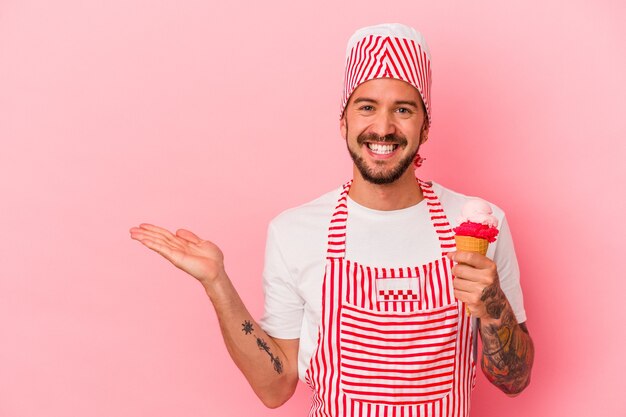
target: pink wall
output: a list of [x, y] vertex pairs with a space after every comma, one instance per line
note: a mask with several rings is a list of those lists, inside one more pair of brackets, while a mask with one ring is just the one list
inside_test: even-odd
[[145, 220], [173, 228], [185, 226], [223, 246], [230, 274], [255, 316], [262, 314], [261, 273], [266, 223], [281, 210], [312, 198], [346, 180], [351, 166], [338, 132], [337, 119], [345, 41], [356, 27], [387, 21], [402, 21], [422, 29], [429, 41], [434, 58], [433, 123], [422, 175], [464, 192], [481, 195], [507, 210], [522, 267], [529, 327], [538, 349], [532, 385], [517, 399], [509, 399], [480, 379], [474, 397], [473, 416], [587, 416], [620, 417], [626, 415], [626, 361], [622, 353], [626, 340], [621, 314], [626, 287], [617, 236], [624, 233], [624, 187], [626, 64], [623, 1], [468, 2], [382, 1], [239, 2], [112, 0], [106, 2], [0, 0], [0, 262], [0, 417], [306, 415], [309, 394], [304, 386], [282, 410], [265, 410], [227, 357], [210, 304], [198, 284], [128, 238], [127, 228]]

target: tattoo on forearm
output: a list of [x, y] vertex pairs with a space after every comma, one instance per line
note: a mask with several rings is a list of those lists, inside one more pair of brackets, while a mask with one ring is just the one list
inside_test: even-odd
[[275, 371], [280, 374], [283, 370], [283, 366], [281, 361], [279, 357], [273, 355], [269, 348], [269, 347], [265, 341], [261, 338], [255, 336], [257, 345], [261, 351], [262, 350], [263, 350], [269, 355]]
[[520, 324], [519, 325], [519, 326], [521, 329], [522, 330], [527, 334], [529, 334], [529, 333], [526, 323], [522, 323]]
[[498, 318], [501, 318], [501, 325], [495, 325], [481, 326], [481, 335], [483, 342], [482, 367], [488, 379], [505, 392], [509, 394], [519, 393], [527, 386], [530, 380], [530, 373], [533, 361], [534, 349], [525, 324], [518, 325], [510, 306], [506, 305], [499, 313]]
[[481, 297], [481, 301], [485, 303], [486, 310], [490, 317], [494, 319], [500, 319], [502, 312], [506, 306], [506, 298], [504, 294], [500, 288], [498, 283], [496, 282], [483, 290]]
[[251, 334], [254, 330], [254, 328], [251, 322], [247, 320], [245, 320], [242, 325], [242, 330], [246, 335]]
[[283, 371], [283, 366], [282, 362], [279, 357], [274, 355], [271, 351], [269, 346], [268, 346], [267, 342], [253, 333], [254, 329], [253, 324], [249, 320], [245, 320], [242, 324], [242, 331], [247, 335], [251, 335], [256, 338], [256, 343], [258, 348], [266, 352], [269, 356], [274, 369], [280, 375]]

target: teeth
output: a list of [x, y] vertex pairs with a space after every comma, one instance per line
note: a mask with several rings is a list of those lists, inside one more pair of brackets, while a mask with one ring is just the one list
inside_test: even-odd
[[369, 149], [378, 154], [388, 154], [394, 151], [397, 146], [398, 145], [392, 144], [384, 144], [368, 143], [367, 145]]

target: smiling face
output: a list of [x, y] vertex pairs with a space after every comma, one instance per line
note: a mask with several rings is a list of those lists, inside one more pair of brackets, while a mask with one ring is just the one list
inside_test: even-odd
[[388, 78], [367, 81], [355, 89], [349, 100], [340, 123], [340, 129], [354, 163], [364, 180], [376, 184], [391, 184], [405, 175], [414, 175], [408, 170], [415, 158], [421, 144], [426, 141], [428, 132], [428, 123], [424, 106], [418, 91], [411, 85], [403, 81]]

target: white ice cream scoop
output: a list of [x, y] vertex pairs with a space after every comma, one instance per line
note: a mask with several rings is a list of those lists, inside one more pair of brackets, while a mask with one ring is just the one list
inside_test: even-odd
[[459, 223], [468, 222], [466, 221], [487, 225], [491, 227], [498, 227], [498, 219], [492, 215], [492, 210], [490, 205], [486, 201], [479, 198], [470, 198], [464, 205], [462, 209], [461, 216], [457, 219]]

